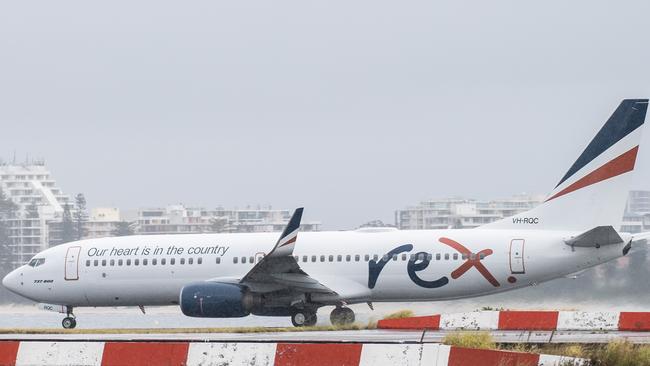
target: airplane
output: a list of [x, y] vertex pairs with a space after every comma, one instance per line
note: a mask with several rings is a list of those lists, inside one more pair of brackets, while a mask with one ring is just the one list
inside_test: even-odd
[[190, 317], [221, 318], [244, 317], [250, 315], [290, 317], [294, 326], [311, 326], [317, 323], [317, 309], [331, 305], [330, 321], [334, 324], [349, 324], [355, 322], [355, 313], [348, 305], [380, 302], [431, 301], [467, 298], [512, 290], [567, 276], [626, 255], [633, 244], [645, 242], [650, 233], [632, 234], [617, 231], [622, 218], [631, 176], [634, 169], [649, 99], [627, 99], [622, 102], [543, 202], [529, 211], [472, 229], [424, 230], [398, 230], [394, 228], [369, 228], [349, 231], [299, 232], [303, 208], [297, 208], [278, 240], [277, 233], [242, 233], [167, 235], [144, 235], [81, 240], [52, 247], [37, 254], [26, 264], [14, 270], [2, 279], [2, 284], [11, 291], [39, 303], [43, 309], [56, 310], [66, 314], [61, 325], [68, 330], [77, 324], [73, 309], [77, 307], [156, 306], [179, 306], [183, 314]]

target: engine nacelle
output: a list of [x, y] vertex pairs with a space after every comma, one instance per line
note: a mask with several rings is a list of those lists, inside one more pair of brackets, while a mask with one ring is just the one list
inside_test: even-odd
[[240, 317], [244, 317], [250, 314], [250, 310], [254, 307], [255, 301], [257, 297], [247, 291], [246, 287], [235, 284], [212, 282], [196, 282], [187, 285], [182, 288], [180, 295], [180, 306], [182, 311], [186, 316], [195, 317], [221, 318]]

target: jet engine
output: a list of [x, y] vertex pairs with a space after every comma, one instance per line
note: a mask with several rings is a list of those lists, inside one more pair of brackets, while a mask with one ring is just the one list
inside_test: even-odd
[[260, 296], [249, 292], [247, 288], [237, 284], [213, 282], [197, 282], [186, 285], [181, 289], [180, 298], [180, 306], [182, 311], [186, 316], [195, 317], [218, 318], [244, 317], [250, 314], [252, 310], [260, 306], [261, 299]]

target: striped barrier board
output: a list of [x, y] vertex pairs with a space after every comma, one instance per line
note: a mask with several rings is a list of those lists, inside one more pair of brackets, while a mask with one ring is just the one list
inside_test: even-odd
[[455, 313], [427, 316], [413, 317], [398, 319], [386, 319], [378, 321], [378, 329], [419, 329], [442, 330], [517, 330], [540, 331], [571, 330], [598, 330], [627, 331], [650, 331], [650, 312], [587, 312], [565, 311], [479, 311], [464, 313]]
[[538, 365], [548, 366], [571, 365], [588, 365], [586, 360], [567, 357], [494, 350], [479, 350], [435, 344], [365, 344], [343, 343], [254, 343], [134, 342], [86, 342], [0, 341], [0, 366], [29, 365], [33, 366], [68, 365], [139, 366], [150, 365], [186, 366], [203, 365], [294, 366], [324, 365], [369, 366], [395, 365], [418, 366], [450, 366], [473, 365], [493, 366]]

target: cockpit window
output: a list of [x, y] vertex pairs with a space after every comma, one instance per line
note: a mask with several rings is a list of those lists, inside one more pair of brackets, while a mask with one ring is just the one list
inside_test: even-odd
[[34, 258], [27, 264], [32, 267], [37, 267], [45, 263], [45, 258]]

